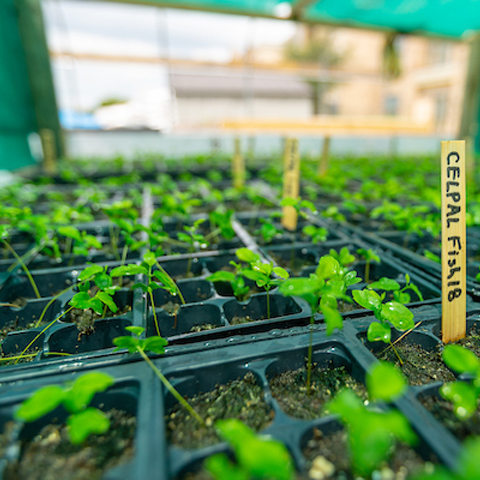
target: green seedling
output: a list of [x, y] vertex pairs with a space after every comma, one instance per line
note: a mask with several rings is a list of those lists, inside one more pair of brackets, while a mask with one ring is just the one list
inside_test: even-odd
[[289, 277], [289, 273], [281, 267], [277, 266], [273, 266], [273, 262], [267, 263], [263, 263], [260, 259], [250, 263], [249, 268], [244, 268], [241, 273], [247, 278], [256, 282], [257, 287], [266, 289], [267, 309], [267, 319], [270, 319], [270, 297], [269, 293], [271, 289], [280, 285]]
[[[192, 226], [184, 226], [184, 232], [179, 232], [177, 235], [179, 240], [184, 243], [188, 245], [188, 250], [191, 254], [201, 249], [205, 249], [209, 247], [209, 242], [207, 238], [202, 234], [198, 233], [199, 226], [205, 222], [205, 219], [199, 219], [194, 222]], [[192, 257], [190, 256], [188, 260], [186, 276], [188, 277], [190, 275], [192, 262]]]
[[409, 274], [405, 274], [405, 286], [401, 289], [398, 282], [392, 279], [386, 278], [388, 277], [383, 277], [379, 280], [370, 284], [366, 287], [373, 290], [391, 291], [393, 294], [394, 300], [398, 302], [403, 304], [407, 304], [411, 302], [411, 298], [410, 294], [406, 293], [406, 290], [411, 290], [419, 297], [419, 301], [423, 301], [423, 295], [415, 284], [411, 282]]
[[214, 211], [209, 213], [209, 217], [211, 232], [205, 237], [208, 242], [211, 238], [215, 238], [217, 244], [221, 242], [219, 236], [223, 237], [226, 240], [232, 240], [235, 236], [235, 232], [232, 226], [231, 221], [233, 213], [233, 210], [228, 210], [224, 211], [218, 208]]
[[312, 214], [316, 215], [318, 212], [314, 204], [310, 201], [306, 200], [302, 200], [300, 197], [296, 198], [288, 197], [284, 197], [280, 203], [281, 207], [289, 206], [293, 207], [296, 211], [299, 217], [306, 219], [308, 218], [308, 214], [304, 211], [306, 210], [310, 211]]
[[328, 235], [328, 231], [323, 227], [317, 227], [313, 225], [308, 225], [304, 227], [303, 227], [302, 231], [304, 235], [311, 238], [312, 243], [316, 244], [322, 242], [326, 241]]
[[274, 223], [262, 218], [259, 220], [262, 224], [260, 228], [256, 232], [255, 230], [255, 235], [259, 235], [264, 239], [265, 244], [270, 244], [274, 238], [280, 236], [283, 232], [282, 230], [277, 228]]
[[[80, 290], [72, 298], [69, 302], [70, 306], [42, 329], [26, 346], [16, 360], [15, 364], [23, 357], [27, 351], [40, 337], [46, 331], [53, 326], [56, 322], [75, 308], [84, 309], [91, 309], [96, 313], [103, 318], [106, 313], [108, 307], [114, 314], [119, 310], [112, 297], [113, 295], [120, 287], [113, 285], [112, 275], [110, 275], [105, 271], [108, 268], [93, 264], [84, 269], [78, 277], [77, 282], [61, 291], [51, 298], [42, 311], [35, 325], [35, 328], [41, 324], [49, 308], [60, 296], [74, 288]], [[91, 280], [93, 281], [96, 291], [92, 298], [89, 292]], [[94, 324], [90, 324], [78, 325], [79, 329], [84, 330], [91, 329]], [[89, 322], [93, 322], [92, 318]]]
[[357, 250], [357, 254], [363, 258], [364, 258], [365, 262], [365, 266], [364, 281], [369, 284], [370, 278], [370, 266], [372, 261], [379, 263], [381, 262], [380, 258], [375, 252], [373, 249], [365, 249], [361, 248]]
[[[119, 310], [112, 297], [120, 287], [113, 284], [112, 276], [107, 273], [107, 266], [103, 266], [93, 264], [83, 270], [79, 277], [80, 283], [77, 284], [79, 292], [75, 294], [69, 302], [71, 306], [65, 313], [65, 314], [74, 308], [85, 310], [90, 308], [104, 319], [108, 307], [114, 314]], [[94, 282], [96, 292], [92, 296], [90, 292], [90, 281]]]
[[[218, 271], [207, 277], [206, 280], [213, 282], [226, 282], [230, 284], [234, 294], [238, 301], [245, 301], [249, 296], [250, 288], [245, 283], [243, 272], [244, 268], [241, 263], [237, 263], [231, 260], [230, 264], [235, 268], [235, 273], [228, 271]], [[239, 260], [248, 264], [254, 263], [260, 259], [260, 256], [247, 248], [241, 248], [236, 250], [236, 255]]]
[[471, 381], [457, 381], [444, 384], [440, 389], [441, 395], [447, 400], [453, 402], [453, 410], [456, 416], [462, 420], [468, 420], [477, 410], [480, 397], [480, 360], [474, 353], [466, 348], [459, 345], [446, 345], [442, 353], [442, 358], [447, 366], [459, 374], [466, 374], [471, 377]]
[[[160, 330], [157, 318], [153, 290], [161, 288], [167, 291], [173, 296], [178, 296], [182, 304], [186, 304], [184, 298], [178, 286], [170, 276], [157, 261], [154, 253], [150, 251], [146, 251], [143, 257], [142, 265], [133, 264], [120, 266], [113, 269], [111, 273], [111, 277], [121, 277], [127, 275], [136, 275], [141, 274], [146, 277], [146, 283], [142, 282], [135, 283], [131, 288], [134, 289], [139, 288], [148, 295], [151, 303], [156, 331], [158, 336], [160, 336]], [[177, 313], [175, 310], [175, 327], [177, 319]], [[155, 265], [159, 270], [152, 270]]]
[[362, 281], [356, 275], [355, 271], [346, 271], [335, 258], [327, 255], [320, 258], [319, 263], [314, 274], [311, 274], [309, 278], [294, 278], [286, 280], [279, 288], [280, 292], [285, 296], [297, 296], [302, 298], [308, 302], [311, 308], [310, 329], [310, 337], [307, 362], [307, 394], [310, 395], [311, 391], [311, 379], [313, 336], [313, 327], [315, 320], [315, 314], [321, 311], [324, 316], [327, 327], [327, 335], [331, 335], [335, 328], [341, 329], [343, 326], [342, 318], [338, 310], [338, 305], [337, 298], [351, 303], [351, 299], [346, 294], [348, 287]]
[[9, 237], [8, 228], [4, 225], [0, 225], [0, 240], [8, 251], [12, 254], [25, 273], [34, 291], [36, 298], [41, 298], [38, 288], [30, 272], [25, 263], [23, 258], [21, 258], [11, 246], [7, 239]]
[[148, 364], [155, 374], [161, 381], [167, 389], [180, 403], [200, 424], [204, 425], [204, 421], [193, 408], [180, 394], [171, 384], [168, 380], [154, 364], [145, 352], [150, 352], [158, 354], [164, 354], [168, 341], [160, 336], [154, 336], [144, 339], [139, 338], [145, 331], [144, 327], [130, 326], [125, 329], [131, 332], [133, 336], [123, 336], [114, 338], [113, 342], [117, 347], [115, 351], [123, 349], [127, 349], [131, 354], [135, 353], [139, 353], [144, 361]]
[[[69, 255], [72, 251], [72, 244], [73, 246], [73, 253], [76, 255], [88, 256], [91, 249], [102, 249], [102, 245], [95, 236], [87, 234], [85, 231], [80, 232], [76, 227], [70, 226], [61, 226], [57, 228], [57, 233], [67, 238], [64, 254]], [[70, 266], [74, 260], [73, 256], [69, 264]]]
[[399, 360], [400, 364], [403, 365], [403, 361], [396, 350], [391, 340], [391, 329], [390, 324], [400, 331], [405, 331], [414, 328], [413, 313], [406, 307], [397, 301], [393, 301], [382, 303], [386, 296], [385, 292], [380, 295], [374, 290], [365, 289], [361, 290], [353, 290], [353, 300], [366, 309], [373, 311], [374, 315], [378, 322], [372, 322], [369, 326], [367, 333], [368, 340], [372, 342], [378, 341], [382, 341], [390, 345]]
[[232, 463], [224, 453], [209, 456], [204, 462], [205, 469], [217, 480], [249, 480], [253, 478], [263, 478], [273, 480], [292, 480], [294, 475], [294, 463], [287, 449], [283, 444], [268, 437], [255, 434], [252, 430], [239, 420], [235, 419], [216, 420], [215, 427], [220, 437], [232, 447], [235, 453], [236, 463]]
[[329, 254], [331, 256], [337, 260], [340, 264], [342, 267], [346, 267], [351, 264], [356, 260], [354, 255], [351, 254], [348, 248], [349, 247], [342, 247], [339, 253], [335, 249], [330, 249]]
[[[430, 251], [426, 249], [425, 249], [423, 253], [423, 256], [428, 259], [433, 261], [439, 264], [441, 264], [441, 260], [440, 256], [437, 255]], [[477, 273], [477, 281], [480, 281], [479, 277], [480, 278]]]
[[345, 216], [339, 211], [338, 206], [335, 205], [331, 205], [321, 212], [322, 217], [330, 219], [340, 223], [344, 223], [346, 220]]
[[[415, 445], [418, 440], [407, 420], [399, 411], [391, 409], [383, 411], [365, 406], [363, 402], [353, 391], [345, 389], [338, 394], [335, 399], [326, 404], [326, 409], [339, 415], [342, 422], [347, 427], [349, 448], [351, 453], [353, 470], [363, 478], [369, 478], [372, 473], [391, 453], [395, 441], [399, 440], [411, 446]], [[366, 385], [371, 399], [376, 399], [389, 403], [400, 397], [407, 388], [405, 379], [395, 367], [385, 362], [380, 362], [367, 372]]]
[[57, 385], [50, 385], [37, 390], [30, 398], [23, 402], [15, 414], [15, 419], [21, 421], [29, 423], [39, 419], [62, 405], [69, 414], [67, 421], [69, 437], [72, 444], [82, 444], [90, 434], [102, 434], [108, 431], [110, 427], [110, 421], [103, 412], [96, 408], [89, 406], [95, 394], [104, 391], [114, 384], [114, 378], [101, 372], [92, 372], [80, 376], [72, 383], [68, 383], [63, 386]]

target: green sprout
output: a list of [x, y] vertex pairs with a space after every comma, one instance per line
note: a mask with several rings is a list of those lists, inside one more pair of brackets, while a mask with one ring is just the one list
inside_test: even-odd
[[[355, 472], [364, 478], [370, 478], [371, 473], [391, 454], [394, 441], [399, 440], [413, 447], [418, 440], [407, 420], [399, 411], [390, 409], [385, 411], [370, 408], [365, 406], [363, 401], [351, 390], [346, 389], [341, 392], [325, 406], [330, 412], [338, 414], [342, 423], [347, 426], [348, 436], [348, 443], [352, 457], [352, 465]], [[379, 362], [367, 373], [366, 384], [370, 397], [389, 403], [402, 395], [406, 389], [406, 382], [402, 374], [393, 366], [386, 362]]]
[[390, 345], [399, 360], [400, 364], [403, 365], [403, 361], [396, 350], [391, 340], [391, 323], [398, 331], [406, 331], [414, 328], [413, 313], [405, 306], [397, 301], [393, 301], [382, 303], [386, 296], [385, 292], [380, 296], [376, 291], [367, 289], [355, 290], [352, 292], [354, 300], [362, 307], [373, 312], [378, 322], [373, 322], [368, 326], [367, 337], [369, 342], [382, 341]]
[[130, 354], [139, 353], [144, 361], [145, 361], [168, 390], [180, 403], [200, 424], [204, 425], [204, 421], [193, 408], [180, 394], [149, 358], [146, 352], [152, 352], [158, 354], [165, 354], [165, 345], [168, 345], [168, 341], [160, 336], [154, 336], [144, 339], [139, 338], [145, 331], [144, 327], [134, 326], [129, 326], [125, 328], [135, 336], [123, 336], [114, 338], [113, 342], [117, 347], [114, 351], [123, 349], [127, 349]]
[[468, 382], [464, 381], [458, 381], [446, 383], [440, 388], [441, 395], [447, 400], [453, 402], [453, 409], [455, 414], [459, 419], [464, 420], [468, 419], [476, 412], [480, 395], [480, 361], [474, 353], [466, 348], [459, 345], [446, 345], [442, 353], [442, 357], [447, 366], [459, 374], [466, 374], [470, 375], [474, 378]]
[[295, 278], [289, 279], [280, 285], [279, 291], [285, 296], [297, 296], [302, 298], [308, 302], [311, 308], [310, 329], [310, 338], [308, 350], [307, 369], [307, 394], [311, 395], [311, 380], [313, 337], [313, 326], [315, 322], [315, 314], [321, 311], [324, 316], [327, 327], [327, 335], [331, 335], [336, 327], [341, 329], [343, 325], [342, 317], [338, 311], [338, 305], [337, 298], [351, 303], [351, 299], [346, 294], [348, 287], [362, 281], [356, 275], [355, 271], [350, 272], [341, 267], [337, 259], [327, 255], [320, 258], [319, 263], [314, 274], [311, 274], [309, 278]]
[[220, 437], [231, 445], [234, 451], [237, 463], [232, 463], [226, 455], [221, 453], [210, 456], [204, 462], [205, 469], [211, 473], [215, 480], [248, 480], [252, 478], [267, 478], [271, 480], [291, 480], [294, 475], [294, 463], [286, 447], [281, 443], [266, 436], [258, 435], [238, 419], [216, 420], [215, 427]]
[[371, 289], [387, 291], [392, 291], [393, 293], [394, 300], [400, 303], [405, 304], [410, 303], [411, 299], [410, 294], [406, 293], [406, 290], [411, 290], [419, 297], [419, 301], [423, 301], [423, 295], [415, 284], [411, 282], [409, 274], [405, 274], [405, 285], [402, 289], [399, 283], [395, 280], [384, 277], [377, 281], [369, 284], [367, 288]]
[[[209, 244], [209, 240], [202, 234], [198, 233], [198, 229], [201, 224], [205, 222], [205, 219], [199, 219], [194, 222], [192, 226], [184, 226], [184, 232], [180, 232], [176, 235], [180, 241], [183, 242], [189, 246], [189, 253], [192, 254], [199, 249], [204, 249], [208, 248]], [[192, 256], [190, 256], [188, 260], [186, 276], [188, 277], [190, 275], [192, 263]]]
[[34, 280], [32, 275], [23, 260], [16, 252], [7, 240], [8, 236], [9, 236], [8, 229], [5, 225], [0, 225], [0, 240], [8, 251], [12, 254], [19, 264], [24, 271], [32, 287], [37, 298], [41, 298], [38, 288]]
[[[220, 270], [207, 277], [206, 280], [213, 282], [226, 282], [230, 284], [234, 294], [238, 301], [243, 301], [248, 298], [250, 290], [249, 286], [245, 284], [244, 276], [243, 274], [244, 268], [241, 263], [237, 263], [231, 260], [230, 264], [235, 268], [235, 273], [228, 271], [222, 271]], [[240, 248], [236, 250], [236, 255], [239, 260], [248, 264], [254, 263], [260, 259], [260, 256], [247, 248]]]
[[364, 258], [366, 263], [365, 264], [365, 268], [364, 281], [369, 284], [370, 278], [370, 265], [372, 261], [379, 263], [381, 262], [380, 257], [377, 255], [373, 249], [365, 249], [361, 248], [357, 250], [357, 254]]
[[218, 207], [215, 211], [210, 212], [209, 217], [211, 232], [205, 237], [207, 241], [212, 238], [216, 238], [216, 244], [220, 243], [219, 234], [226, 240], [232, 240], [235, 236], [235, 232], [232, 226], [231, 221], [233, 213], [233, 210], [228, 210], [224, 211]]
[[328, 235], [328, 231], [323, 227], [319, 227], [312, 225], [308, 225], [302, 228], [302, 230], [303, 234], [311, 238], [312, 243], [316, 244], [322, 242], [326, 241]]
[[[441, 260], [440, 256], [437, 255], [430, 251], [426, 249], [423, 252], [423, 256], [428, 259], [433, 261], [439, 264], [441, 264]], [[478, 279], [477, 277], [477, 281], [480, 281], [479, 277]]]
[[354, 255], [351, 254], [348, 248], [349, 247], [342, 247], [339, 253], [335, 249], [330, 249], [329, 254], [331, 256], [337, 260], [340, 264], [341, 266], [346, 267], [351, 264], [356, 260]]
[[250, 267], [242, 269], [242, 274], [247, 278], [256, 282], [257, 287], [266, 289], [267, 309], [267, 318], [270, 319], [270, 298], [269, 293], [271, 289], [280, 285], [289, 277], [289, 273], [284, 268], [277, 266], [273, 266], [273, 262], [267, 263], [263, 263], [260, 259], [250, 263]]
[[[263, 239], [266, 245], [267, 244], [271, 243], [274, 238], [282, 234], [282, 230], [277, 228], [274, 223], [262, 218], [259, 220], [262, 224], [260, 228], [255, 233], [255, 235], [260, 235]], [[254, 218], [256, 217], [251, 217]]]
[[[153, 290], [161, 288], [167, 291], [173, 296], [178, 296], [182, 304], [186, 304], [184, 298], [178, 286], [175, 282], [165, 270], [157, 261], [155, 253], [148, 251], [143, 255], [143, 261], [141, 265], [134, 264], [124, 265], [114, 268], [111, 272], [112, 277], [128, 275], [136, 275], [141, 274], [146, 277], [147, 282], [137, 282], [130, 288], [134, 289], [139, 288], [148, 295], [151, 303], [156, 331], [157, 335], [160, 336], [160, 330], [157, 318]], [[155, 265], [159, 270], [152, 270]], [[175, 312], [175, 324], [176, 320], [176, 310]]]
[[82, 444], [90, 434], [102, 434], [108, 431], [110, 427], [110, 421], [103, 412], [96, 408], [89, 406], [95, 394], [104, 391], [115, 383], [113, 377], [101, 372], [92, 372], [80, 376], [72, 383], [68, 383], [63, 386], [51, 385], [43, 387], [35, 392], [32, 396], [22, 403], [15, 413], [16, 420], [27, 422], [32, 422], [43, 417], [62, 404], [69, 414], [67, 421], [69, 438], [72, 444]]

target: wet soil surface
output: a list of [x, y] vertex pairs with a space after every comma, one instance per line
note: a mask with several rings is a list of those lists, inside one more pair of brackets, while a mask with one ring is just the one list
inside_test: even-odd
[[254, 375], [249, 372], [242, 378], [232, 381], [225, 385], [219, 385], [209, 392], [199, 394], [186, 399], [204, 421], [207, 426], [202, 426], [185, 408], [177, 404], [168, 412], [165, 418], [167, 429], [167, 437], [170, 442], [183, 448], [198, 448], [214, 444], [220, 441], [213, 427], [214, 422], [218, 419], [235, 418], [239, 419], [255, 431], [259, 431], [267, 426], [273, 418], [273, 410], [265, 403], [263, 390], [257, 383]]
[[367, 393], [363, 384], [354, 379], [344, 367], [330, 368], [322, 369], [313, 367], [312, 371], [311, 386], [311, 395], [307, 394], [306, 380], [307, 376], [307, 369], [303, 367], [297, 370], [284, 372], [270, 380], [270, 386], [272, 394], [277, 401], [284, 412], [293, 417], [306, 420], [317, 418], [326, 414], [324, 406], [326, 402], [332, 399], [340, 389], [347, 387], [352, 390], [364, 400], [367, 398]]
[[386, 348], [379, 353], [374, 354], [381, 360], [387, 361], [395, 364], [403, 373], [407, 378], [410, 385], [423, 385], [434, 382], [439, 381], [447, 382], [456, 380], [454, 374], [447, 368], [442, 359], [439, 347], [434, 350], [427, 350], [418, 344], [402, 341], [395, 344], [395, 348], [403, 362], [401, 366], [398, 358], [392, 348]]
[[9, 466], [4, 480], [95, 480], [100, 478], [104, 471], [129, 460], [134, 455], [134, 440], [136, 425], [136, 418], [118, 410], [113, 409], [105, 413], [111, 422], [110, 431], [100, 436], [92, 435], [81, 445], [72, 445], [68, 439], [67, 426], [63, 425], [48, 425], [43, 428], [40, 433], [24, 446], [22, 456], [18, 464]]
[[[304, 478], [322, 478], [314, 476], [314, 472], [325, 468], [325, 460], [334, 467], [334, 473], [327, 478], [330, 480], [360, 480], [363, 478], [353, 474], [351, 470], [351, 463], [347, 443], [347, 434], [343, 429], [336, 432], [325, 435], [319, 429], [314, 429], [314, 433], [313, 438], [309, 440], [306, 447], [303, 452], [309, 463], [309, 470], [310, 475]], [[436, 462], [436, 458], [432, 457], [429, 462], [425, 462], [419, 454], [411, 448], [403, 444], [397, 443], [394, 447], [389, 461], [380, 466], [378, 470], [372, 474], [371, 478], [395, 480], [404, 480], [413, 472], [428, 470], [433, 468], [432, 462]]]
[[131, 305], [126, 305], [123, 309], [119, 309], [116, 313], [112, 312], [108, 307], [106, 310], [105, 315], [99, 315], [91, 309], [84, 310], [75, 308], [61, 319], [63, 321], [69, 323], [75, 323], [79, 331], [86, 334], [94, 332], [94, 321], [104, 318], [118, 317], [131, 311]]
[[458, 419], [454, 413], [452, 403], [434, 395], [429, 395], [420, 398], [420, 401], [425, 408], [431, 412], [433, 416], [455, 435], [458, 439], [463, 440], [467, 437], [473, 435], [480, 435], [480, 410], [477, 409], [473, 416], [465, 420]]
[[454, 343], [469, 349], [469, 350], [473, 351], [476, 355], [480, 357], [480, 334], [477, 330], [477, 326], [473, 326], [470, 330], [465, 338]]

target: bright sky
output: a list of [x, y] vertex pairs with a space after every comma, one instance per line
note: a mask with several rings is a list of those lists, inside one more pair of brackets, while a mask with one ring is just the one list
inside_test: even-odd
[[[243, 53], [250, 45], [281, 45], [295, 33], [295, 25], [291, 22], [234, 16], [121, 4], [80, 0], [42, 0], [50, 50], [118, 55], [141, 56], [166, 56], [199, 60], [228, 61], [236, 53]], [[158, 65], [129, 64], [91, 61], [77, 61], [67, 58], [54, 60], [53, 66], [60, 107], [64, 109], [78, 108], [91, 109], [106, 97], [130, 98], [147, 89], [166, 83], [165, 68]]]

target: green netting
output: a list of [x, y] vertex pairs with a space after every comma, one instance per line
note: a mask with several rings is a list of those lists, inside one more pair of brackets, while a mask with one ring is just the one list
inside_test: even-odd
[[[458, 38], [471, 31], [480, 30], [480, 0], [474, 0], [121, 0], [130, 3], [138, 3], [189, 9], [205, 10], [264, 16], [275, 18], [288, 18], [301, 21], [316, 22], [397, 30], [406, 33], [431, 34]], [[289, 4], [292, 9], [289, 15]]]
[[31, 93], [28, 80], [25, 57], [18, 30], [17, 16], [13, 0], [1, 0], [0, 5], [0, 32], [2, 32], [0, 46], [0, 169], [6, 169], [11, 170], [31, 164], [35, 162], [28, 148], [27, 138], [30, 133], [36, 130], [36, 122]]

